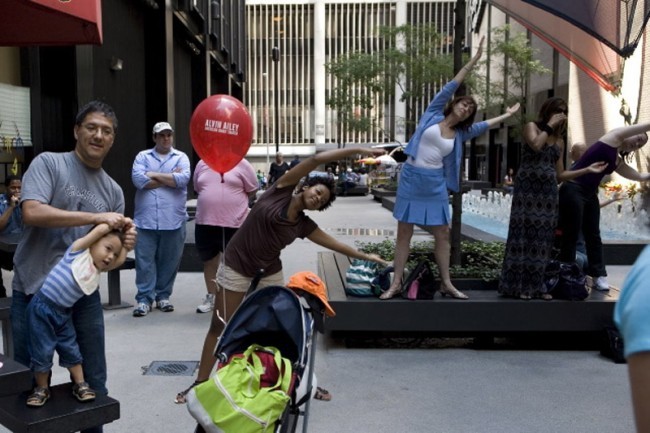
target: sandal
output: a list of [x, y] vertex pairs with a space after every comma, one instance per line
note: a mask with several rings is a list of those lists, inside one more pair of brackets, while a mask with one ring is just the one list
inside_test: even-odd
[[439, 291], [443, 297], [448, 296], [449, 296], [455, 299], [460, 299], [465, 300], [469, 299], [469, 297], [454, 287], [443, 287], [441, 284]]
[[390, 288], [382, 293], [379, 297], [379, 299], [383, 300], [387, 300], [392, 298], [401, 293], [402, 289], [401, 285], [397, 285]]
[[87, 382], [81, 382], [75, 384], [72, 389], [72, 394], [78, 401], [83, 402], [87, 402], [95, 400], [96, 394], [94, 390], [90, 388]]
[[32, 407], [40, 407], [44, 405], [50, 397], [50, 392], [48, 388], [37, 386], [32, 393], [28, 397], [26, 401], [26, 405]]
[[199, 384], [204, 382], [206, 381], [195, 381], [186, 389], [178, 393], [177, 394], [174, 401], [177, 404], [184, 404], [188, 401], [186, 397], [190, 390]]
[[332, 397], [328, 390], [325, 389], [320, 387], [317, 387], [316, 392], [314, 396], [314, 399], [325, 401], [330, 401]]

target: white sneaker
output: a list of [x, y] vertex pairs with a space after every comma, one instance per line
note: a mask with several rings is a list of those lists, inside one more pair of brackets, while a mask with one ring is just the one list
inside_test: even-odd
[[137, 307], [133, 310], [133, 316], [136, 317], [143, 317], [147, 315], [150, 311], [152, 307], [148, 304], [141, 302], [139, 302]]
[[215, 295], [213, 294], [207, 294], [200, 305], [197, 307], [196, 312], [199, 313], [207, 313], [213, 310], [214, 308], [214, 303]]
[[595, 279], [593, 287], [597, 290], [600, 291], [609, 291], [610, 287], [608, 282], [605, 276], [600, 276]]

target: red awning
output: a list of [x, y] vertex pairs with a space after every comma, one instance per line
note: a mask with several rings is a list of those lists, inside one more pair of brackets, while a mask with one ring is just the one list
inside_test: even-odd
[[61, 45], [77, 45], [90, 44], [101, 45], [102, 38], [101, 0], [2, 0], [0, 8], [0, 46]]
[[519, 0], [489, 0], [487, 1], [502, 10], [553, 47], [577, 66], [584, 71], [608, 91], [616, 90], [620, 84], [622, 59], [614, 50], [593, 36], [557, 16]]

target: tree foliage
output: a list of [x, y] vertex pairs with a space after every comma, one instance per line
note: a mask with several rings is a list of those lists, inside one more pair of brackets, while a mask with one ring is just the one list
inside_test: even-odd
[[337, 112], [339, 126], [351, 131], [367, 132], [381, 125], [381, 120], [385, 115], [383, 111], [383, 103], [393, 97], [398, 88], [400, 101], [406, 101], [407, 123], [414, 124], [416, 115], [412, 101], [429, 96], [435, 85], [452, 77], [452, 67], [451, 56], [445, 52], [443, 38], [433, 25], [428, 24], [418, 25], [406, 25], [395, 27], [379, 27], [376, 34], [377, 46], [381, 48], [373, 52], [352, 52], [334, 59], [326, 65], [326, 70], [336, 79], [326, 103]]
[[504, 25], [492, 31], [489, 49], [491, 55], [490, 66], [485, 59], [482, 65], [490, 67], [497, 71], [498, 80], [482, 80], [478, 82], [480, 87], [480, 105], [484, 106], [488, 118], [501, 114], [504, 108], [518, 102], [522, 104], [522, 109], [515, 115], [514, 120], [517, 127], [512, 130], [513, 134], [520, 136], [524, 125], [532, 119], [526, 109], [526, 101], [528, 82], [538, 76], [549, 74], [551, 70], [544, 66], [541, 61], [536, 59], [540, 51], [532, 47], [525, 32], [513, 32], [509, 25]]

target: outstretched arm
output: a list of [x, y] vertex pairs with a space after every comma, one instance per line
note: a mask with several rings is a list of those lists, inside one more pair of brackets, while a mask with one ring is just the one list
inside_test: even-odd
[[471, 58], [469, 62], [460, 69], [454, 77], [454, 81], [459, 82], [457, 83], [462, 83], [468, 73], [473, 69], [475, 65], [480, 59], [482, 55], [485, 36], [483, 36], [480, 41], [478, 49], [476, 54]]
[[504, 113], [499, 116], [492, 118], [486, 120], [486, 121], [490, 127], [496, 125], [512, 116], [518, 111], [520, 107], [520, 103], [517, 103], [512, 106], [507, 108], [505, 113]]
[[[556, 160], [556, 174], [558, 183], [574, 179], [583, 175], [590, 173], [600, 173], [607, 168], [607, 162], [594, 162], [589, 166], [574, 170], [565, 170], [564, 159], [561, 157]], [[564, 155], [564, 142], [559, 140], [560, 148], [560, 155]]]
[[277, 188], [282, 188], [288, 186], [294, 186], [305, 176], [315, 169], [320, 165], [335, 161], [359, 154], [366, 156], [378, 156], [385, 153], [383, 149], [361, 148], [344, 148], [319, 153], [301, 162], [292, 169], [284, 173], [277, 182]]
[[343, 254], [349, 257], [372, 261], [385, 266], [389, 264], [377, 255], [364, 253], [352, 247], [337, 240], [323, 231], [319, 227], [308, 236], [309, 240], [323, 247]]
[[603, 162], [596, 162], [591, 164], [590, 166], [575, 170], [564, 170], [564, 164], [561, 160], [563, 158], [559, 158], [556, 164], [557, 181], [562, 182], [574, 179], [588, 173], [600, 173], [607, 168], [607, 163]]
[[639, 134], [650, 131], [650, 123], [640, 123], [638, 124], [632, 125], [613, 129], [601, 137], [599, 141], [603, 142], [610, 145], [614, 147], [620, 146], [624, 139]]
[[94, 225], [104, 223], [113, 226], [124, 223], [124, 215], [114, 212], [107, 212], [97, 213], [78, 211], [69, 211], [57, 208], [51, 205], [40, 202], [36, 200], [27, 200], [22, 203], [23, 221], [27, 224], [40, 227], [52, 228], [67, 227], [72, 227], [86, 225]]
[[[615, 171], [622, 176], [628, 179], [639, 182], [650, 181], [650, 173], [640, 173], [621, 160]], [[620, 155], [618, 158], [620, 159]]]

